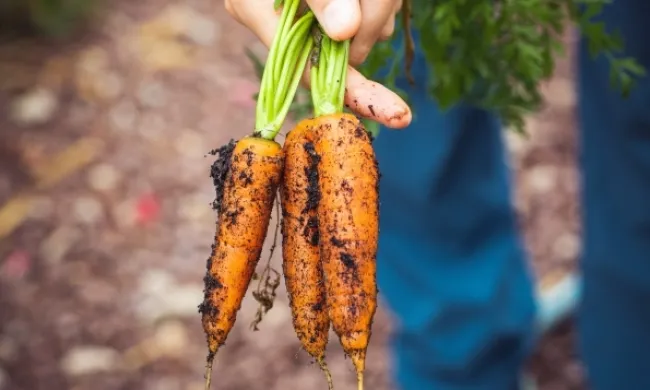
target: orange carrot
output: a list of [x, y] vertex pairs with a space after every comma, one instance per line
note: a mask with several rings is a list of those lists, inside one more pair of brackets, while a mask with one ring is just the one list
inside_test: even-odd
[[207, 337], [209, 351], [208, 362], [210, 366], [219, 347], [224, 344], [227, 336], [234, 325], [236, 317], [260, 257], [283, 167], [283, 150], [276, 142], [257, 137], [246, 137], [224, 149], [212, 171], [218, 193], [216, 203], [219, 219], [212, 254], [208, 260], [207, 273], [204, 279], [205, 283], [204, 300], [199, 309], [203, 316], [202, 321]]
[[371, 327], [377, 305], [376, 262], [379, 217], [378, 206], [378, 193], [379, 171], [370, 137], [361, 123], [355, 116], [343, 113], [343, 107], [350, 41], [335, 42], [325, 35], [317, 32], [314, 40], [320, 44], [317, 58], [312, 59], [311, 78], [312, 99], [316, 116], [313, 120], [315, 153], [319, 156], [318, 175], [320, 198], [318, 209], [321, 260], [325, 278], [329, 318], [345, 352], [350, 356], [356, 369], [359, 389], [363, 388], [366, 353], [371, 334]]
[[351, 358], [357, 372], [360, 389], [362, 387], [366, 353], [371, 334], [371, 326], [377, 305], [376, 258], [378, 235], [378, 185], [379, 175], [376, 160], [369, 136], [358, 119], [350, 114], [334, 114], [318, 117], [315, 121], [317, 125], [315, 149], [320, 158], [319, 167], [319, 188], [321, 195], [318, 209], [321, 257], [326, 283], [329, 317], [345, 351]]
[[324, 283], [319, 251], [319, 237], [317, 208], [319, 202], [318, 173], [317, 169], [318, 161], [311, 138], [312, 124], [310, 120], [303, 120], [288, 135], [284, 144], [285, 161], [284, 176], [281, 186], [281, 193], [283, 216], [282, 222], [283, 244], [283, 268], [287, 290], [293, 315], [293, 327], [304, 349], [318, 362], [326, 376], [329, 388], [332, 389], [332, 379], [325, 362], [325, 353], [330, 325], [327, 309]]

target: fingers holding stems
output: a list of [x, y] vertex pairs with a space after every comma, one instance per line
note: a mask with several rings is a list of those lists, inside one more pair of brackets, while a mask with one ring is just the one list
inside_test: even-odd
[[[306, 0], [319, 23], [330, 38], [337, 41], [353, 38], [350, 44], [350, 65], [347, 69], [344, 102], [347, 107], [358, 115], [375, 121], [392, 129], [402, 129], [410, 124], [412, 117], [410, 108], [398, 95], [382, 85], [363, 76], [354, 66], [364, 61], [373, 45], [380, 39], [387, 39], [394, 31], [395, 13], [402, 1], [393, 0]], [[267, 47], [271, 47], [278, 28], [283, 28], [288, 26], [279, 26], [280, 11], [274, 9], [273, 0], [226, 0], [225, 5], [227, 10], [236, 20], [250, 29]], [[304, 85], [310, 88], [309, 63], [302, 79]], [[276, 69], [273, 73], [274, 79], [280, 78], [284, 70]]]

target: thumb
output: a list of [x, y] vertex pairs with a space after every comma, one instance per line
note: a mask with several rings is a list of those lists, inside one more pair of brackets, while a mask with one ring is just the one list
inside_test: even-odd
[[341, 41], [352, 38], [357, 32], [361, 23], [361, 12], [359, 0], [305, 0], [328, 36], [332, 39], [337, 41]]

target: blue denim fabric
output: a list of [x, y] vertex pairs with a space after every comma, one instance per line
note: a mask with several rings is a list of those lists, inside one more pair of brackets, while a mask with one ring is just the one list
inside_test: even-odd
[[[509, 175], [499, 124], [491, 114], [462, 104], [442, 114], [422, 86], [410, 87], [401, 79], [400, 86], [409, 92], [417, 115], [412, 125], [402, 133], [383, 129], [375, 144], [382, 173], [380, 238], [378, 272], [380, 292], [399, 321], [394, 340], [397, 384], [402, 390], [503, 390], [516, 388], [517, 374], [531, 346], [535, 306], [529, 276], [511, 204]], [[650, 275], [650, 79], [644, 79], [627, 101], [610, 88], [606, 61], [590, 61], [584, 44], [580, 44], [579, 113], [581, 128], [581, 166], [583, 170], [584, 258], [582, 262], [584, 296], [579, 312], [580, 349], [588, 370], [594, 390], [650, 389]], [[650, 31], [650, 0], [617, 0], [605, 9], [605, 21], [623, 32], [628, 50], [650, 70], [650, 47], [644, 34]], [[414, 70], [417, 80], [428, 77], [423, 58], [417, 57]]]
[[[467, 106], [460, 106], [442, 114], [421, 86], [411, 88], [401, 79], [400, 86], [408, 91], [416, 112], [416, 118], [407, 130], [398, 132], [383, 129], [375, 141], [382, 177], [380, 189], [381, 203], [380, 239], [378, 259], [378, 273], [380, 292], [398, 318], [399, 326], [394, 342], [397, 364], [397, 382], [402, 390], [474, 390], [514, 390], [521, 364], [530, 344], [534, 307], [530, 282], [511, 204], [509, 172], [499, 122], [490, 113]], [[423, 58], [417, 58], [414, 68], [415, 77], [421, 81], [427, 77]]]
[[[579, 329], [580, 349], [594, 390], [639, 390], [650, 389], [650, 266], [650, 79], [644, 78], [628, 99], [623, 99], [618, 92], [611, 89], [608, 82], [609, 67], [603, 59], [592, 61], [584, 44], [580, 47], [579, 88], [581, 135], [581, 162], [583, 170], [584, 250], [582, 269], [584, 277], [583, 300], [579, 310]], [[607, 7], [602, 19], [607, 25], [620, 31], [625, 39], [627, 53], [635, 57], [650, 71], [650, 45], [645, 34], [650, 34], [650, 2], [646, 0], [617, 0]]]

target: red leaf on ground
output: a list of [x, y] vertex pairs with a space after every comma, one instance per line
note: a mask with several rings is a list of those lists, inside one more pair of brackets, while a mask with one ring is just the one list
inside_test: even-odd
[[31, 256], [26, 250], [16, 249], [6, 257], [0, 266], [0, 277], [8, 279], [22, 279], [30, 270], [32, 265]]
[[146, 224], [155, 220], [158, 218], [161, 208], [159, 198], [154, 194], [145, 194], [138, 199], [136, 203], [136, 222], [141, 225]]

